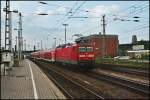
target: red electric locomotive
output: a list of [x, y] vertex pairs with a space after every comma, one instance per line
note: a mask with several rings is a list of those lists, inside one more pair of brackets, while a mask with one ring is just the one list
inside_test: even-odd
[[74, 64], [82, 66], [85, 65], [89, 65], [94, 64], [95, 60], [94, 50], [92, 46], [88, 45], [73, 44], [69, 44], [65, 46], [63, 46], [63, 45], [56, 48], [55, 52], [56, 54], [56, 60], [57, 62], [61, 62], [65, 64]]

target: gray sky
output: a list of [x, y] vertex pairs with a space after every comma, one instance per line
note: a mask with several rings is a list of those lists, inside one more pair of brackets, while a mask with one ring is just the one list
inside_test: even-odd
[[[11, 10], [15, 10], [16, 9], [23, 13], [23, 36], [25, 40], [26, 38], [27, 44], [27, 49], [33, 49], [33, 44], [34, 46], [35, 44], [37, 48], [38, 42], [39, 44], [42, 39], [43, 45], [43, 47], [50, 48], [54, 45], [54, 39], [52, 38], [57, 38], [57, 45], [60, 43], [64, 43], [64, 28], [63, 23], [67, 23], [68, 24], [67, 29], [67, 42], [72, 42], [78, 37], [71, 37], [75, 34], [81, 34], [84, 36], [95, 34], [97, 34], [102, 31], [101, 21], [101, 17], [104, 13], [106, 16], [106, 34], [111, 34], [118, 35], [119, 37], [119, 42], [122, 43], [130, 43], [132, 38], [132, 35], [137, 35], [138, 40], [145, 39], [143, 40], [148, 40], [149, 38], [149, 2], [147, 1], [44, 1], [48, 4], [41, 4], [37, 1], [12, 1], [11, 4]], [[2, 0], [1, 12], [2, 42], [2, 46], [4, 46], [4, 32], [5, 18], [5, 14], [2, 10], [5, 6], [5, 2], [3, 1]], [[13, 21], [13, 28], [18, 28], [18, 16], [17, 14], [13, 14], [12, 19], [13, 17], [12, 23]], [[15, 43], [15, 36], [17, 36], [17, 31], [13, 30], [13, 47]], [[136, 16], [140, 17], [140, 22], [134, 22], [135, 18], [132, 18]], [[44, 16], [36, 15], [39, 13], [46, 13], [50, 15]], [[68, 18], [70, 17], [90, 17], [88, 18]], [[118, 19], [127, 20], [133, 20], [131, 21], [122, 21]]]

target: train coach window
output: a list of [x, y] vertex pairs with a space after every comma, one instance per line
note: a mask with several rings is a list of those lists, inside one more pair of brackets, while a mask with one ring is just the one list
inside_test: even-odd
[[79, 47], [79, 51], [82, 52], [86, 52], [86, 48], [84, 47]]
[[87, 47], [87, 52], [93, 52], [93, 48], [91, 47]]

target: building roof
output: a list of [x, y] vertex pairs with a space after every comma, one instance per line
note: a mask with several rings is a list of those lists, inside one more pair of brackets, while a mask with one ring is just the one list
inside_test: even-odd
[[109, 35], [111, 34], [105, 35], [97, 34], [93, 34], [93, 35], [81, 37], [75, 40], [76, 43], [85, 42], [92, 38], [99, 38], [99, 37], [103, 38], [104, 35], [106, 39], [107, 38], [118, 38], [118, 35]]
[[150, 50], [128, 50], [127, 52], [129, 53], [134, 52], [150, 52]]

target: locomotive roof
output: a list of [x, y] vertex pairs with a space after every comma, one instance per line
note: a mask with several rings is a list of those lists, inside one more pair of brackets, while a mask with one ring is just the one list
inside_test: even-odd
[[56, 47], [57, 48], [66, 48], [64, 47], [75, 45], [71, 43], [67, 43], [69, 44], [62, 44]]

